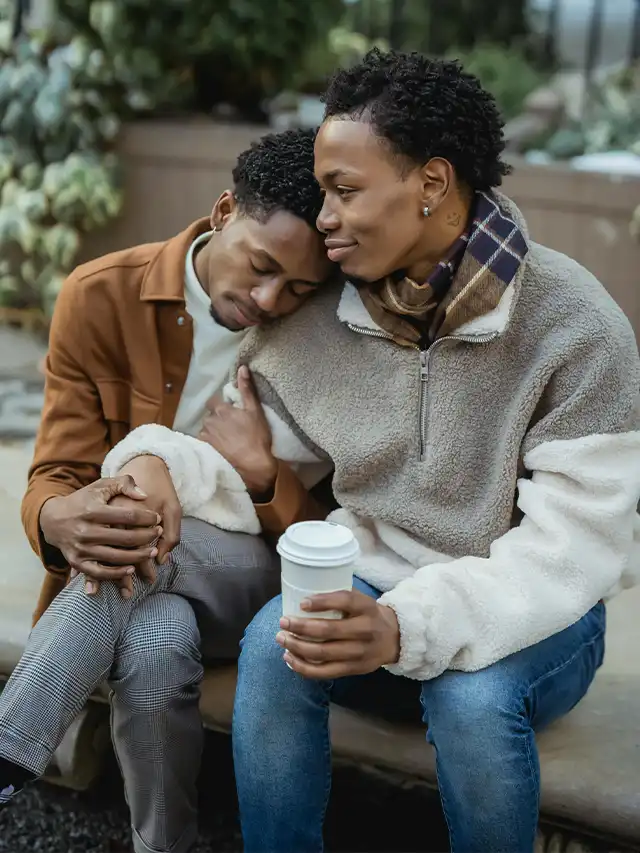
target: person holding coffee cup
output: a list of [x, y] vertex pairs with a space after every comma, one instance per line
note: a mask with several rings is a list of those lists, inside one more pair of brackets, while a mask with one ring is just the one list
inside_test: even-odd
[[[342, 508], [328, 519], [348, 527], [359, 542], [352, 588], [303, 596], [294, 609], [277, 597], [255, 617], [244, 635], [232, 732], [242, 828], [246, 853], [311, 853], [322, 850], [322, 830], [331, 781], [329, 706], [331, 701], [375, 713], [411, 713], [426, 724], [428, 741], [436, 747], [439, 786], [454, 853], [532, 852], [536, 834], [540, 789], [535, 732], [571, 709], [585, 694], [604, 656], [605, 597], [637, 580], [640, 482], [640, 359], [630, 324], [599, 282], [571, 259], [532, 242], [518, 207], [496, 190], [506, 172], [502, 123], [493, 98], [455, 63], [402, 53], [373, 51], [352, 68], [337, 72], [325, 96], [326, 114], [315, 143], [315, 172], [325, 195], [318, 221], [329, 255], [348, 278], [342, 291], [321, 294], [289, 319], [244, 341], [240, 357], [251, 369], [260, 397], [308, 448], [332, 461], [335, 498]], [[341, 619], [315, 618], [329, 611], [341, 613]], [[280, 553], [288, 559], [291, 547], [285, 538]]]

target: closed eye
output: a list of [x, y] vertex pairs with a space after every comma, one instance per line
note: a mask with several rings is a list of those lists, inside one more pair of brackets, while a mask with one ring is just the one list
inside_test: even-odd
[[317, 289], [319, 285], [300, 281], [290, 281], [287, 286], [291, 293], [296, 296], [304, 296], [313, 292]]
[[271, 274], [272, 270], [258, 267], [250, 260], [250, 265], [253, 272], [257, 274], [262, 276]]

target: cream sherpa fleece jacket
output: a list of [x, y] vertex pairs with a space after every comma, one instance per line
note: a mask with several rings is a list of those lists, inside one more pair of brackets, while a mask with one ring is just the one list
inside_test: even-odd
[[[392, 672], [425, 681], [448, 669], [477, 670], [550, 636], [574, 623], [602, 598], [637, 582], [640, 562], [640, 360], [633, 331], [617, 305], [591, 274], [567, 257], [529, 241], [522, 216], [513, 203], [500, 196], [500, 204], [527, 238], [529, 252], [496, 308], [437, 340], [424, 353], [396, 345], [372, 320], [353, 286], [323, 289], [293, 314], [269, 329], [254, 329], [243, 341], [239, 359], [249, 367], [273, 430], [275, 456], [295, 464], [309, 486], [322, 463], [333, 468], [333, 490], [341, 509], [330, 517], [353, 528], [363, 550], [355, 573], [384, 593], [379, 601], [395, 610], [401, 631], [401, 655]], [[185, 459], [168, 458], [184, 440], [171, 434], [164, 450], [184, 504], [199, 510], [191, 492], [201, 481], [210, 447], [190, 445], [197, 463], [186, 470]], [[208, 493], [231, 477], [206, 476]], [[251, 506], [244, 502], [245, 529], [255, 529]], [[217, 523], [219, 494], [206, 519]], [[208, 464], [224, 467], [220, 458]]]
[[[583, 445], [583, 459], [575, 460], [560, 441], [531, 452], [525, 463], [536, 471], [535, 481], [520, 480], [519, 505], [525, 514], [522, 523], [494, 543], [488, 560], [470, 556], [457, 559], [429, 548], [399, 528], [384, 522], [360, 518], [345, 508], [334, 511], [328, 518], [352, 529], [362, 549], [354, 572], [382, 590], [397, 590], [401, 597], [394, 601], [388, 592], [380, 601], [402, 611], [402, 660], [389, 669], [397, 674], [423, 680], [437, 676], [446, 669], [477, 670], [492, 663], [565, 627], [567, 608], [577, 620], [600, 595], [607, 597], [640, 581], [640, 518], [631, 508], [638, 489], [638, 471], [624, 462], [638, 459], [638, 435], [627, 435], [622, 442], [609, 442], [605, 436], [593, 436]], [[184, 514], [231, 531], [259, 534], [260, 525], [251, 500], [238, 473], [207, 443], [158, 425], [144, 425], [131, 432], [105, 459], [102, 476], [115, 476], [129, 460], [144, 454], [161, 457], [168, 467]], [[291, 465], [308, 488], [323, 479], [330, 466], [305, 447], [269, 407], [264, 407], [274, 436], [275, 456]], [[545, 612], [544, 629], [524, 624], [518, 596], [509, 595], [513, 587], [524, 589], [536, 612]], [[224, 396], [239, 406], [238, 392], [229, 384]], [[620, 483], [621, 466], [629, 475]], [[567, 545], [573, 546], [570, 559], [567, 555]], [[629, 530], [623, 519], [631, 519]]]

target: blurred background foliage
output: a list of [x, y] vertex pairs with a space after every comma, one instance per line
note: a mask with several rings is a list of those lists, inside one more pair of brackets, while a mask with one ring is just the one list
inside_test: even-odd
[[[315, 100], [335, 68], [356, 62], [372, 45], [419, 50], [428, 54], [457, 58], [493, 92], [506, 119], [517, 118], [529, 96], [548, 80], [554, 65], [547, 46], [527, 28], [526, 0], [263, 0], [90, 0], [0, 0], [0, 305], [37, 306], [50, 313], [62, 280], [74, 266], [83, 233], [108, 224], [121, 210], [122, 186], [116, 146], [120, 127], [126, 120], [194, 114], [231, 120], [262, 122], [273, 120], [274, 105], [285, 91]], [[598, 91], [589, 126], [577, 122], [556, 128], [542, 143], [558, 157], [615, 143], [630, 146], [638, 139], [638, 74], [620, 78]]]

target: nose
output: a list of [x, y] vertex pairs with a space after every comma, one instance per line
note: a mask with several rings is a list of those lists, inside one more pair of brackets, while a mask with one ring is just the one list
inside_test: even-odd
[[332, 208], [330, 201], [327, 195], [325, 195], [322, 208], [317, 218], [316, 223], [318, 230], [322, 233], [326, 234], [336, 230], [339, 228], [340, 224], [339, 218], [336, 213]]
[[274, 278], [268, 280], [262, 281], [251, 290], [251, 297], [261, 311], [269, 315], [274, 312], [283, 288], [282, 284], [278, 279]]

